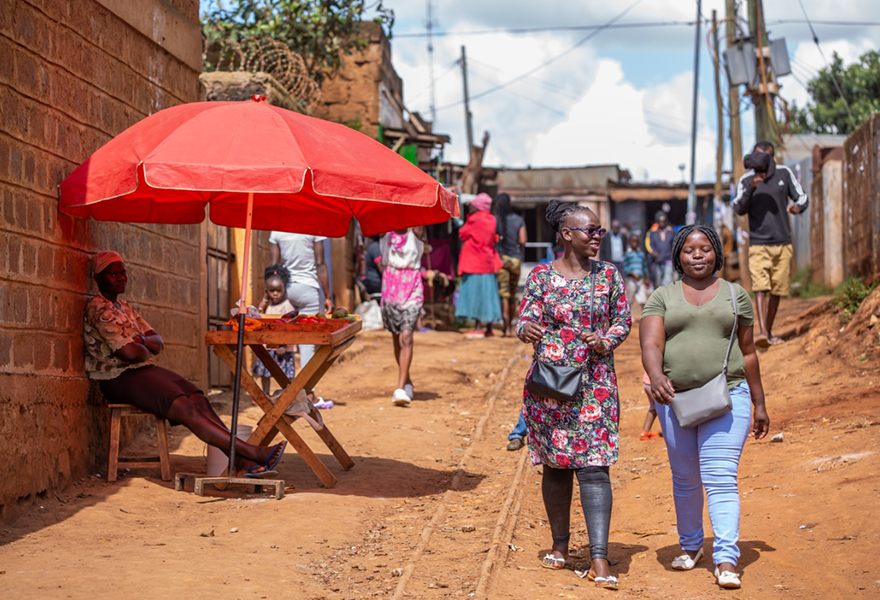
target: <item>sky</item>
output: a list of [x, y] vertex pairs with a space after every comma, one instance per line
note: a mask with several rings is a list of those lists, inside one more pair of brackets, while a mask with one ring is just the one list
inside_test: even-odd
[[[445, 161], [468, 162], [461, 70], [455, 63], [466, 46], [474, 137], [479, 142], [485, 130], [491, 134], [484, 165], [550, 167], [618, 163], [640, 181], [679, 181], [689, 176], [691, 115], [695, 33], [694, 22], [697, 2], [689, 0], [541, 0], [433, 0], [435, 31], [448, 33], [434, 38], [435, 130], [453, 137], [444, 154]], [[828, 61], [836, 50], [848, 65], [867, 50], [877, 49], [880, 32], [880, 3], [876, 0], [801, 0]], [[403, 81], [405, 106], [430, 118], [430, 71], [426, 37], [407, 37], [425, 32], [428, 0], [382, 0], [395, 14], [392, 42], [393, 65]], [[794, 74], [781, 78], [781, 96], [788, 102], [804, 105], [808, 97], [804, 84], [825, 65], [804, 18], [799, 0], [764, 0], [764, 12], [771, 40], [785, 37]], [[717, 134], [712, 55], [706, 45], [707, 27], [701, 31], [696, 172], [698, 181], [714, 181]], [[510, 29], [603, 25], [629, 7], [617, 25], [656, 22], [672, 23], [666, 26], [607, 29], [602, 31], [570, 30], [514, 32]], [[743, 112], [743, 144], [746, 149], [754, 143], [754, 112], [748, 97], [740, 102]], [[702, 13], [708, 20], [714, 8], [724, 18], [724, 0], [703, 0]], [[483, 93], [561, 55], [557, 59], [513, 84], [480, 97]], [[826, 21], [847, 21], [854, 25], [830, 24]], [[729, 168], [729, 149], [725, 149], [725, 168]], [[746, 11], [744, 0], [738, 14], [743, 18]]]

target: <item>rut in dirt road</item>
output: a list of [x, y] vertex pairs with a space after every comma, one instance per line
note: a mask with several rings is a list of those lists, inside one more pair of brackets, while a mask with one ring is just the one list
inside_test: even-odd
[[[448, 490], [441, 498], [430, 521], [421, 531], [418, 544], [409, 562], [403, 569], [392, 599], [399, 600], [407, 595], [422, 598], [445, 597], [454, 587], [470, 596], [485, 597], [498, 552], [507, 552], [519, 494], [519, 484], [527, 457], [526, 451], [512, 457], [501, 454], [498, 432], [500, 424], [510, 421], [510, 417], [499, 404], [499, 397], [518, 397], [521, 389], [520, 373], [512, 368], [521, 362], [521, 348], [516, 347], [510, 354], [505, 367], [486, 399], [483, 413], [469, 437], [470, 443], [462, 457]], [[467, 467], [485, 478], [477, 489], [463, 490], [458, 485]], [[475, 544], [483, 545], [486, 549], [475, 552]]]

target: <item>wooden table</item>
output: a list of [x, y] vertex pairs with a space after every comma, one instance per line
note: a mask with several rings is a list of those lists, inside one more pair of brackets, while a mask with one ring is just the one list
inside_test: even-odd
[[[264, 413], [247, 443], [264, 446], [269, 445], [279, 431], [328, 489], [334, 487], [337, 481], [335, 477], [293, 428], [293, 424], [300, 416], [284, 414], [300, 391], [313, 389], [341, 354], [352, 345], [363, 324], [359, 321], [349, 322], [334, 320], [324, 324], [295, 326], [296, 331], [245, 331], [244, 343], [264, 365], [283, 391], [275, 403], [270, 400], [250, 373], [243, 369], [241, 375], [241, 386], [254, 400]], [[292, 382], [264, 346], [305, 344], [317, 346], [314, 356], [297, 374]], [[206, 336], [206, 341], [217, 357], [235, 374], [238, 331], [209, 331]], [[318, 410], [310, 406], [309, 414], [303, 415], [345, 470], [352, 469], [354, 463], [341, 445], [326, 426]]]

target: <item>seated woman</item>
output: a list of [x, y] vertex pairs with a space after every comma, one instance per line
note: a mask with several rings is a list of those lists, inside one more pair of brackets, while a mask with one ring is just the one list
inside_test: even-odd
[[[90, 378], [97, 380], [104, 397], [111, 403], [127, 403], [169, 420], [172, 426], [182, 424], [203, 441], [228, 453], [231, 438], [229, 430], [216, 413], [202, 391], [189, 381], [176, 373], [153, 364], [154, 357], [164, 350], [164, 341], [129, 304], [118, 297], [126, 291], [128, 278], [123, 260], [117, 252], [103, 251], [93, 257], [93, 275], [100, 292], [86, 306], [84, 317], [85, 368]], [[241, 441], [236, 441], [236, 469], [251, 477], [263, 477], [277, 474], [272, 470], [280, 461], [287, 442], [268, 447], [255, 446]]]

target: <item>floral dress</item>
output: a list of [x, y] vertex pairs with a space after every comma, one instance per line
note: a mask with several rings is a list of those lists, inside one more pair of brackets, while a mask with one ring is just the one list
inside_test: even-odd
[[[613, 360], [613, 350], [623, 342], [629, 334], [632, 320], [622, 277], [612, 263], [597, 261], [594, 307], [595, 330], [599, 332], [607, 350], [605, 354], [591, 351], [581, 337], [590, 330], [590, 313], [589, 306], [592, 274], [580, 279], [568, 280], [550, 264], [538, 265], [529, 274], [516, 328], [517, 335], [521, 338], [528, 323], [536, 323], [547, 328], [543, 339], [534, 346], [533, 360], [556, 365], [577, 366], [582, 369], [582, 384], [579, 398], [569, 402], [561, 402], [548, 398], [537, 397], [524, 389], [524, 413], [529, 432], [528, 441], [530, 456], [534, 464], [544, 464], [554, 468], [576, 469], [591, 466], [611, 466], [617, 461], [619, 408], [617, 382]], [[534, 362], [526, 378], [531, 375]]]

